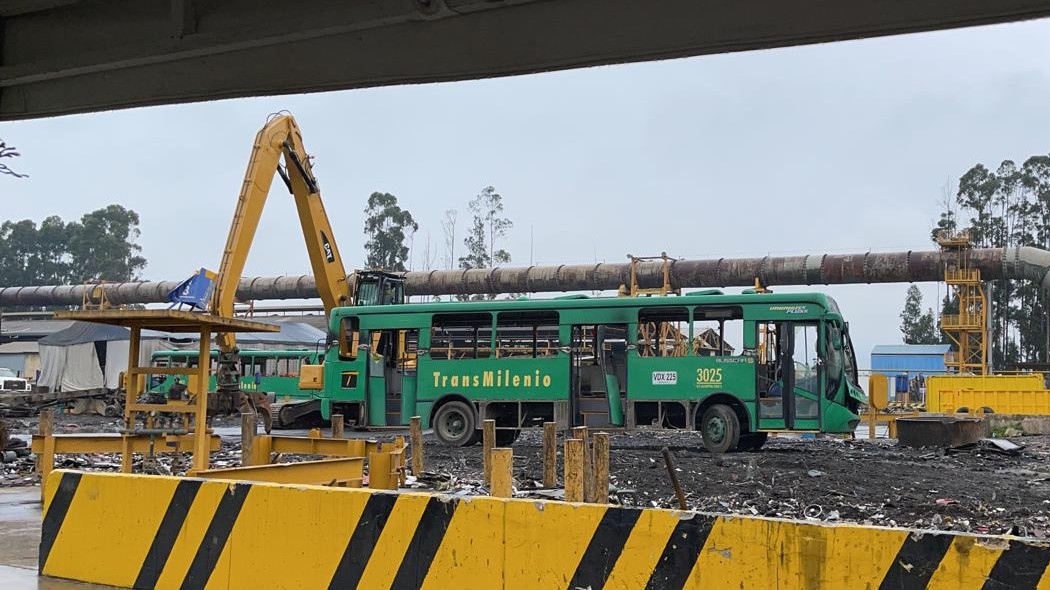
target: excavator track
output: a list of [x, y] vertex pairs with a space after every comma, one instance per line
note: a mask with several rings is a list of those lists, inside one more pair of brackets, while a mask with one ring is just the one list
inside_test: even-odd
[[273, 424], [275, 428], [282, 429], [294, 428], [302, 420], [308, 416], [316, 413], [319, 417], [321, 408], [320, 400], [304, 400], [306, 401], [275, 402], [270, 405], [270, 412]]

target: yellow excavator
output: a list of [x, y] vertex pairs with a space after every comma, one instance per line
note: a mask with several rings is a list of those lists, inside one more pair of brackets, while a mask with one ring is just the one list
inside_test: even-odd
[[[212, 313], [224, 317], [233, 317], [236, 293], [275, 173], [279, 174], [294, 199], [317, 287], [326, 315], [335, 307], [357, 304], [395, 304], [404, 302], [403, 280], [400, 275], [378, 271], [357, 271], [353, 285], [348, 283], [347, 274], [336, 244], [330, 222], [323, 205], [317, 180], [312, 171], [312, 163], [304, 148], [301, 131], [291, 114], [273, 115], [256, 137], [217, 276], [210, 306]], [[234, 333], [221, 333], [218, 338], [219, 352], [216, 367], [217, 397], [215, 407], [218, 412], [248, 411], [259, 414], [268, 433], [272, 426], [271, 402], [265, 393], [241, 391], [238, 352]]]

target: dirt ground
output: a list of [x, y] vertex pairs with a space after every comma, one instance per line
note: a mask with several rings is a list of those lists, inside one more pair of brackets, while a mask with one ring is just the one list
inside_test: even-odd
[[[984, 444], [970, 450], [915, 449], [900, 447], [893, 440], [770, 439], [761, 451], [715, 456], [703, 450], [697, 433], [643, 430], [611, 436], [611, 502], [636, 506], [678, 507], [660, 451], [665, 445], [671, 449], [690, 510], [896, 526], [1050, 538], [1050, 436], [1029, 436], [1010, 439], [1025, 448], [1014, 456]], [[427, 437], [425, 474], [409, 478], [409, 487], [467, 495], [486, 493], [481, 482], [481, 447], [448, 448]], [[516, 488], [520, 497], [557, 497], [560, 492], [537, 489], [542, 475], [541, 434], [526, 431], [514, 445]], [[98, 417], [62, 416], [56, 419], [56, 433], [115, 431], [116, 421]], [[34, 485], [31, 454], [0, 466], [0, 486]], [[56, 466], [94, 470], [117, 470], [119, 458], [105, 455], [60, 456]], [[239, 464], [239, 443], [234, 437], [224, 440], [223, 449], [212, 458], [216, 467]], [[178, 474], [188, 466], [188, 456], [173, 461], [165, 456], [156, 468], [161, 472]], [[9, 419], [13, 434], [27, 434], [36, 429], [35, 419]], [[394, 434], [377, 432], [366, 436], [389, 441]], [[223, 419], [217, 426], [237, 426], [237, 419]]]

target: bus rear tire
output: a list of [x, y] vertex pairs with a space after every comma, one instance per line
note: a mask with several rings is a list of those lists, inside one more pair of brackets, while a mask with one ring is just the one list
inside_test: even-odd
[[475, 425], [476, 420], [473, 408], [461, 401], [454, 400], [441, 405], [434, 414], [431, 424], [434, 432], [439, 441], [449, 446], [460, 447], [474, 444], [473, 439], [477, 433]]
[[734, 451], [738, 446], [741, 436], [739, 419], [734, 410], [725, 404], [716, 404], [707, 409], [704, 413], [701, 420], [701, 429], [704, 445], [710, 453], [724, 453]]

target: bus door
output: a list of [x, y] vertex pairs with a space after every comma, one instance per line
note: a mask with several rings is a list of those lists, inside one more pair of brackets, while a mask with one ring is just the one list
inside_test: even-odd
[[793, 394], [791, 408], [792, 422], [789, 429], [821, 431], [821, 415], [820, 408], [823, 391], [824, 373], [824, 364], [819, 354], [818, 340], [819, 324], [815, 322], [792, 322], [792, 339]]
[[570, 425], [574, 426], [583, 424], [580, 407], [580, 396], [582, 388], [582, 372], [585, 365], [584, 360], [586, 341], [584, 331], [586, 327], [574, 324], [571, 328], [570, 365], [570, 390], [569, 403]]
[[368, 422], [369, 426], [386, 426], [387, 404], [386, 354], [384, 348], [389, 339], [384, 337], [384, 331], [368, 332], [362, 330], [361, 340], [369, 343], [366, 350], [362, 350], [367, 356], [367, 392], [365, 398], [367, 410]]
[[603, 325], [598, 327], [598, 362], [603, 374], [610, 425], [615, 426], [624, 426], [624, 420], [623, 401], [621, 397], [621, 387], [626, 385], [626, 369], [627, 365], [626, 344], [627, 324], [618, 325]]
[[400, 399], [400, 414], [398, 424], [403, 425], [409, 424], [413, 416], [417, 414], [416, 405], [418, 345], [420, 332], [418, 328], [408, 330], [399, 330], [398, 335], [397, 374], [401, 384]]
[[[607, 335], [618, 335], [622, 339], [626, 333], [626, 326], [584, 325], [573, 325], [571, 335], [571, 385], [570, 408], [573, 424], [598, 427], [607, 426], [622, 426], [624, 422], [619, 378], [617, 374], [618, 363], [625, 367], [625, 353], [617, 357], [614, 350], [606, 345]], [[609, 337], [609, 344], [613, 344], [613, 338]]]
[[760, 430], [820, 430], [820, 395], [822, 390], [823, 368], [817, 352], [817, 323], [795, 322], [761, 322], [757, 324], [758, 334], [758, 351], [756, 399]]
[[376, 426], [393, 426], [407, 424], [415, 412], [417, 375], [416, 366], [419, 332], [418, 328], [408, 330], [385, 330], [372, 333], [372, 352], [369, 356], [368, 369], [368, 386], [369, 424]]

